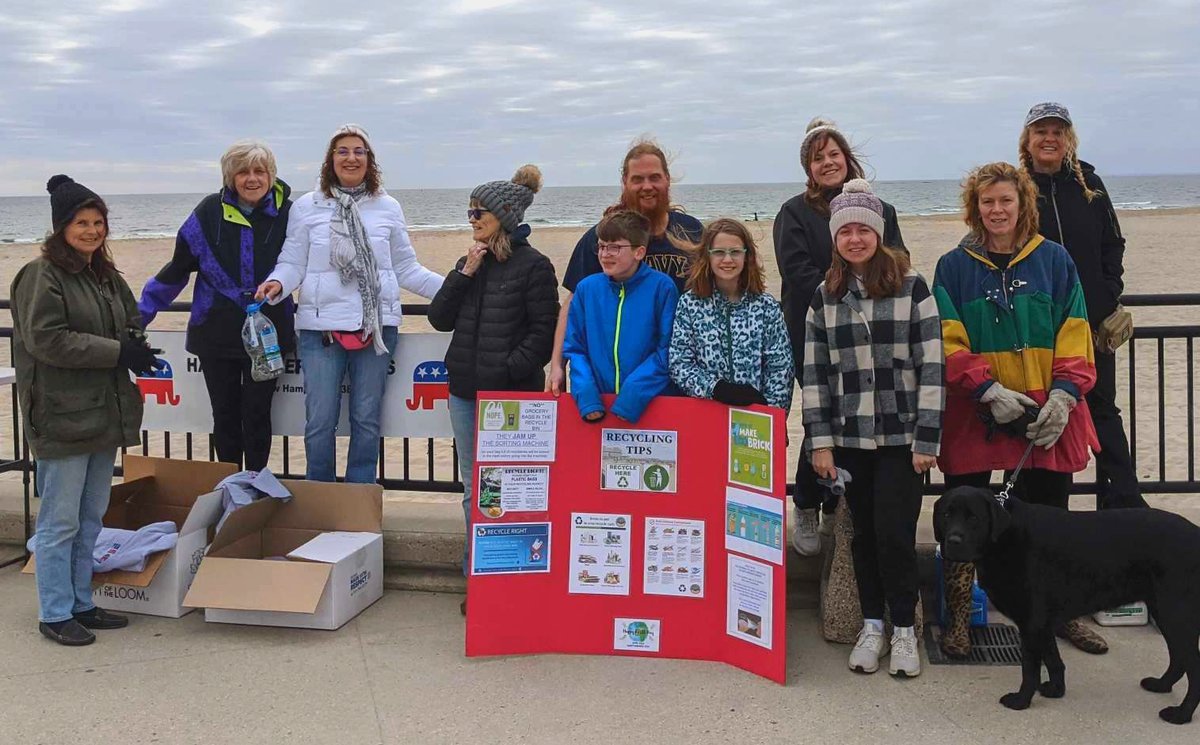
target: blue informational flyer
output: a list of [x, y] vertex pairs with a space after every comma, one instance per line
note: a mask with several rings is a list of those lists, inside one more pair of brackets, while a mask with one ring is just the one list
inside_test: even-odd
[[508, 523], [489, 525], [476, 525], [472, 527], [471, 571], [473, 575], [528, 573], [548, 573], [550, 569], [550, 522], [540, 523]]

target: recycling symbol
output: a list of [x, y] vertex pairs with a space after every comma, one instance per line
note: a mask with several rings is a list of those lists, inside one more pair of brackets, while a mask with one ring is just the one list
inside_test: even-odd
[[618, 479], [617, 484], [618, 488], [628, 488], [629, 484], [628, 476], [622, 475]]

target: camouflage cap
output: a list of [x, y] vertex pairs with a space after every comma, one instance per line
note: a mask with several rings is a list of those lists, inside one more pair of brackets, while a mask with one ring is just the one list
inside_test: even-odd
[[1054, 102], [1043, 102], [1035, 105], [1030, 109], [1025, 119], [1024, 127], [1027, 127], [1041, 120], [1049, 118], [1057, 118], [1065, 121], [1068, 125], [1074, 126], [1068, 110], [1064, 105]]

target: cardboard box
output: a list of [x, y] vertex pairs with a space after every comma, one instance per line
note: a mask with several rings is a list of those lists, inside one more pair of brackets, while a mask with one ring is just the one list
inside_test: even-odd
[[[383, 596], [382, 488], [378, 485], [325, 483], [285, 480], [281, 482], [294, 496], [288, 503], [273, 499], [257, 501], [232, 514], [213, 540], [183, 604], [205, 608], [205, 621], [227, 623], [321, 629], [337, 629]], [[370, 535], [354, 537], [328, 537], [309, 543], [332, 531]]]
[[[182, 604], [210, 538], [210, 532], [222, 514], [221, 493], [213, 490], [220, 481], [238, 471], [234, 464], [156, 458], [127, 454], [123, 459], [124, 481], [112, 487], [108, 509], [102, 521], [105, 527], [134, 530], [151, 523], [168, 520], [175, 523], [180, 533], [175, 549], [151, 555], [142, 572], [117, 571], [95, 574], [93, 578], [93, 598], [97, 606], [110, 610], [176, 618], [192, 611]], [[35, 559], [31, 558], [22, 572], [32, 574], [35, 570]]]

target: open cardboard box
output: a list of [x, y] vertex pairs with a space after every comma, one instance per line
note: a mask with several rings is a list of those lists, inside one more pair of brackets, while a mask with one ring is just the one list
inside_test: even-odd
[[[372, 484], [344, 484], [282, 480], [294, 497], [287, 503], [272, 499], [257, 501], [236, 511], [226, 520], [212, 542], [183, 604], [205, 608], [205, 619], [212, 622], [322, 629], [337, 629], [381, 597], [383, 588], [382, 487]], [[334, 551], [313, 551], [304, 556], [288, 556], [323, 533], [346, 532], [371, 535], [342, 536]]]
[[[238, 471], [238, 466], [226, 463], [157, 458], [128, 454], [123, 457], [124, 481], [112, 487], [108, 509], [101, 521], [105, 527], [133, 530], [155, 522], [172, 521], [179, 530], [179, 541], [174, 549], [150, 555], [142, 572], [118, 571], [95, 574], [93, 578], [93, 599], [98, 606], [111, 610], [177, 618], [191, 611], [182, 604], [210, 537], [209, 533], [222, 514], [221, 493], [213, 490], [220, 481]], [[22, 573], [33, 574], [36, 568], [35, 557], [31, 557]]]

